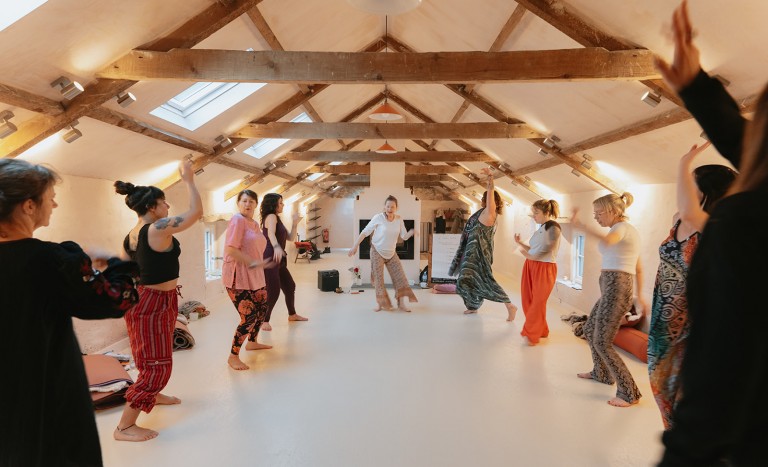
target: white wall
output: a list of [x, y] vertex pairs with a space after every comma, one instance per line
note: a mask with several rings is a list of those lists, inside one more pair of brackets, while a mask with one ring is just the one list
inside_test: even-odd
[[[354, 215], [354, 210], [355, 198], [333, 198], [326, 196], [322, 196], [310, 205], [310, 209], [316, 207], [321, 208], [318, 211], [308, 212], [308, 219], [320, 214], [321, 218], [316, 221], [323, 228], [317, 230], [321, 231], [324, 227], [329, 229], [329, 243], [323, 243], [321, 238], [316, 239], [315, 242], [321, 250], [327, 246], [332, 249], [347, 249], [352, 246], [356, 237], [349, 228], [349, 223]], [[314, 225], [315, 221], [308, 221], [310, 227]]]
[[[417, 246], [420, 241], [421, 202], [416, 200], [415, 196], [410, 194], [410, 188], [404, 188], [405, 163], [372, 162], [370, 180], [371, 186], [359, 195], [359, 199], [355, 201], [352, 219], [345, 222], [350, 233], [355, 240], [359, 234], [359, 219], [370, 219], [377, 213], [382, 212], [386, 198], [390, 195], [395, 196], [398, 200], [398, 209], [397, 214], [404, 219], [414, 219], [416, 232], [414, 240]], [[418, 248], [415, 248], [414, 260], [402, 260], [403, 269], [408, 279], [418, 282], [420, 260]], [[370, 260], [359, 260], [359, 251], [350, 266], [355, 265], [360, 267], [361, 277], [364, 283], [370, 283]], [[391, 284], [391, 280], [385, 268], [385, 282]], [[345, 270], [339, 273], [344, 274]]]

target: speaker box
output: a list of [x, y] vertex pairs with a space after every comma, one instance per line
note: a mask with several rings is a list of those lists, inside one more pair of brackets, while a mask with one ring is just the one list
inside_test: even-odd
[[318, 271], [318, 288], [322, 291], [335, 291], [336, 288], [339, 287], [339, 274], [338, 270], [326, 270], [324, 271]]

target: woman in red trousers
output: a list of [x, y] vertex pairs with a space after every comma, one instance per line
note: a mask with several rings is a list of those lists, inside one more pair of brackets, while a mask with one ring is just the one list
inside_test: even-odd
[[532, 204], [531, 215], [535, 223], [540, 226], [529, 240], [530, 246], [521, 242], [520, 234], [515, 234], [515, 240], [521, 248], [521, 253], [526, 259], [524, 265], [521, 283], [522, 306], [526, 319], [521, 335], [527, 339], [528, 345], [537, 345], [541, 337], [548, 337], [549, 331], [546, 320], [546, 304], [555, 283], [557, 272], [556, 258], [559, 246], [561, 231], [559, 224], [553, 220], [559, 216], [559, 206], [556, 200], [545, 200], [541, 199]]

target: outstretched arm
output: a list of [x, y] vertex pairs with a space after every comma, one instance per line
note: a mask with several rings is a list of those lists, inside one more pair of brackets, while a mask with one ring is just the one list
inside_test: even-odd
[[486, 187], [486, 205], [478, 220], [484, 225], [489, 226], [493, 226], [496, 221], [496, 206], [494, 192], [495, 186], [492, 171], [487, 167], [482, 169], [482, 173], [487, 176]]
[[158, 220], [153, 223], [149, 230], [149, 239], [151, 243], [166, 243], [173, 234], [183, 231], [190, 227], [202, 217], [203, 211], [201, 197], [194, 181], [194, 173], [192, 169], [192, 163], [191, 159], [184, 159], [179, 166], [179, 173], [182, 180], [187, 187], [190, 200], [189, 210], [179, 215], [163, 218]]

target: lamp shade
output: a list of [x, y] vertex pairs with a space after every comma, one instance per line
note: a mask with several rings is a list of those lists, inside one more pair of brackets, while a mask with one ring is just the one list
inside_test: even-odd
[[372, 112], [368, 117], [375, 120], [380, 120], [384, 121], [389, 120], [398, 120], [404, 117], [392, 106], [386, 102]]
[[375, 152], [381, 154], [393, 154], [398, 152], [395, 148], [385, 141], [385, 143], [377, 149], [376, 150]]
[[348, 0], [348, 3], [355, 7], [368, 12], [381, 15], [396, 15], [401, 14], [416, 8], [422, 3], [422, 0]]

